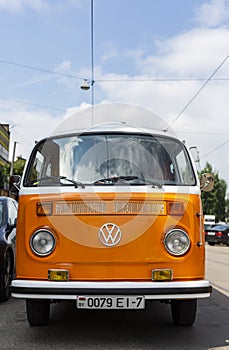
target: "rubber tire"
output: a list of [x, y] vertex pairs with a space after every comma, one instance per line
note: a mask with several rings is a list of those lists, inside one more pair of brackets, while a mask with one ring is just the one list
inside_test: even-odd
[[0, 290], [0, 301], [7, 301], [10, 297], [11, 293], [10, 292], [10, 286], [12, 279], [12, 263], [11, 254], [8, 252], [7, 251], [4, 263], [4, 268], [3, 285], [4, 285], [2, 290]]
[[197, 299], [189, 299], [187, 300], [172, 300], [171, 303], [171, 308], [173, 323], [178, 326], [191, 326], [194, 322], [196, 317], [197, 307]]
[[26, 302], [27, 319], [30, 325], [33, 326], [43, 326], [47, 324], [49, 320], [50, 314], [50, 300], [36, 299], [27, 299]]
[[210, 246], [214, 246], [216, 244], [212, 242], [208, 242], [208, 243]]

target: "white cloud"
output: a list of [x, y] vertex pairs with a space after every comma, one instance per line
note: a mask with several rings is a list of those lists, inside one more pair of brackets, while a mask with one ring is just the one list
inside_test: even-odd
[[56, 67], [56, 71], [58, 72], [65, 73], [67, 72], [68, 73], [72, 71], [72, 65], [71, 61], [64, 61]]
[[198, 10], [196, 14], [196, 19], [201, 25], [205, 25], [209, 27], [214, 27], [222, 25], [226, 25], [228, 24], [229, 16], [229, 4], [228, 0], [212, 0], [209, 2], [207, 2], [201, 5]]
[[65, 113], [58, 116], [55, 116], [48, 112], [40, 110], [36, 111], [30, 109], [13, 102], [0, 100], [1, 119], [1, 123], [9, 124], [11, 133], [10, 156], [10, 161], [12, 158], [12, 150], [14, 142], [17, 142], [16, 151], [16, 155], [19, 156], [19, 155], [27, 159], [28, 158], [35, 143], [37, 141], [52, 134], [60, 124], [62, 124], [64, 120], [70, 117], [79, 111], [90, 106], [84, 103], [77, 107], [68, 108]]
[[104, 46], [104, 50], [105, 52], [102, 57], [101, 59], [102, 61], [106, 61], [117, 57], [118, 55], [117, 49], [116, 49], [115, 45], [111, 42], [107, 42], [102, 46]]
[[[199, 78], [208, 79], [228, 54], [229, 30], [226, 26], [215, 28], [206, 28], [207, 22], [211, 25], [224, 22], [228, 15], [229, 2], [215, 1], [203, 4], [198, 13], [198, 19], [204, 25], [165, 40], [156, 41], [157, 52], [153, 54], [136, 50], [132, 52], [124, 52], [123, 55], [135, 62], [139, 75], [131, 76], [104, 72], [101, 66], [96, 66], [94, 71], [96, 81], [94, 87], [95, 101], [103, 101], [103, 100], [137, 104], [149, 108], [159, 115], [169, 123], [173, 122], [183, 108], [203, 85], [205, 81], [144, 81], [145, 78]], [[188, 146], [196, 145], [199, 149], [202, 168], [207, 160], [219, 171], [221, 177], [229, 183], [229, 158], [224, 155], [228, 153], [229, 143], [225, 143], [229, 138], [229, 134], [227, 130], [229, 105], [228, 93], [229, 81], [225, 80], [219, 81], [211, 80], [181, 115], [173, 125], [175, 131], [181, 139], [185, 139]], [[31, 146], [31, 140], [39, 139], [52, 132], [63, 119], [75, 113], [82, 106], [69, 109], [64, 116], [56, 118], [46, 112], [31, 112], [27, 110], [20, 110], [12, 105], [12, 109], [3, 115], [16, 124], [12, 133], [15, 140], [19, 142], [17, 154], [27, 156]], [[65, 60], [56, 70], [65, 73], [86, 78], [90, 77], [90, 72], [86, 68], [75, 73], [72, 68], [71, 62]], [[229, 58], [213, 78], [229, 78]], [[79, 85], [79, 81], [65, 77], [58, 81], [76, 92], [75, 84]], [[21, 135], [28, 135], [28, 139], [21, 140], [17, 139]], [[107, 54], [115, 54], [111, 46]], [[131, 78], [132, 81], [121, 82], [120, 80]], [[102, 58], [109, 59], [108, 55]]]
[[57, 10], [62, 11], [68, 6], [72, 6], [78, 8], [82, 8], [83, 4], [83, 0], [65, 0], [64, 2], [61, 0], [50, 1], [46, 0], [0, 0], [0, 10], [5, 10], [19, 13], [23, 12], [27, 9], [29, 9], [40, 12], [45, 11], [56, 8]]
[[157, 42], [158, 52], [156, 56], [149, 56], [138, 62], [143, 67], [143, 73], [150, 76], [183, 77], [183, 78], [194, 77], [207, 78], [220, 63], [229, 53], [228, 47], [225, 43], [229, 42], [229, 30], [225, 28], [210, 29], [204, 28], [197, 28], [164, 41]]
[[28, 8], [38, 11], [48, 10], [49, 8], [49, 6], [48, 1], [44, 0], [0, 0], [0, 10], [6, 10], [16, 12], [21, 12]]
[[[104, 74], [100, 66], [96, 71], [96, 78], [102, 81], [95, 84], [95, 96], [101, 95], [108, 100], [120, 102], [125, 102], [142, 105], [152, 110], [163, 118], [169, 123], [173, 122], [182, 110], [189, 102], [221, 63], [228, 56], [229, 28], [195, 28], [190, 31], [157, 43], [158, 50], [157, 54], [144, 56], [134, 54], [133, 58], [138, 66], [139, 76], [131, 77], [132, 81], [121, 82], [120, 80], [129, 78], [128, 75]], [[225, 127], [228, 123], [228, 114], [229, 108], [228, 89], [229, 81], [225, 80], [219, 81], [211, 80], [173, 124], [173, 128], [180, 138], [185, 139], [189, 146], [197, 145], [200, 153], [202, 168], [207, 160], [219, 171], [221, 177], [229, 183], [229, 159], [224, 155], [228, 153], [228, 143], [221, 147], [217, 148], [229, 139], [229, 133]], [[203, 81], [144, 81], [147, 77], [156, 78], [162, 77], [189, 78], [203, 78]], [[229, 59], [227, 59], [213, 78], [229, 79]], [[106, 79], [111, 80], [106, 83]], [[209, 153], [207, 157], [203, 156]]]
[[43, 82], [47, 82], [48, 80], [52, 80], [54, 78], [52, 74], [50, 75], [40, 76], [35, 78], [24, 81], [11, 85], [2, 87], [0, 90], [0, 92], [12, 90], [17, 89], [19, 89], [36, 84]]
[[89, 73], [87, 69], [85, 76], [83, 72], [79, 73], [75, 73], [72, 68], [72, 62], [70, 61], [64, 61], [59, 64], [59, 65], [55, 67], [55, 72], [60, 73], [60, 75], [58, 79], [58, 83], [65, 87], [64, 88], [68, 90], [71, 95], [78, 91], [83, 80], [85, 78], [89, 76]]
[[[17, 142], [16, 154], [21, 155], [26, 158], [29, 156], [31, 150], [34, 145], [35, 140], [38, 140], [46, 136], [51, 133], [59, 119], [54, 117], [47, 112], [43, 111], [34, 111], [26, 109], [18, 104], [8, 101], [0, 101], [0, 107], [2, 116], [1, 117], [1, 123], [5, 123], [10, 125], [10, 131], [12, 127], [11, 138], [10, 153], [12, 153], [12, 146], [15, 141]], [[10, 160], [13, 155], [10, 154]], [[44, 133], [44, 128], [45, 130], [45, 136]]]

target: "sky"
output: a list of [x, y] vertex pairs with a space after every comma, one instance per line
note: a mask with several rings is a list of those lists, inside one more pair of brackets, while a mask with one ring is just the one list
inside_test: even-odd
[[[9, 124], [11, 133], [10, 158], [16, 141], [16, 156], [28, 157], [35, 141], [49, 135], [64, 120], [92, 103], [92, 91], [94, 104], [112, 102], [131, 103], [150, 109], [168, 123], [180, 139], [185, 140], [187, 147], [191, 148], [198, 170], [203, 169], [208, 161], [212, 166], [214, 171], [229, 184], [229, 127], [229, 0], [94, 0], [92, 9], [92, 0], [0, 0], [0, 122]], [[92, 89], [83, 92], [80, 88], [83, 79], [92, 80], [92, 66], [95, 81]], [[93, 26], [91, 21], [93, 12]]]

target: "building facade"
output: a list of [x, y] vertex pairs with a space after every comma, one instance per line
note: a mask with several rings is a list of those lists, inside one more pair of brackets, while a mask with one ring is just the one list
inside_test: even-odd
[[9, 190], [9, 179], [4, 170], [5, 166], [10, 164], [9, 159], [9, 151], [10, 137], [9, 124], [0, 124], [0, 195], [7, 196], [8, 196]]
[[9, 164], [9, 151], [10, 137], [9, 124], [0, 124], [0, 165], [5, 165]]

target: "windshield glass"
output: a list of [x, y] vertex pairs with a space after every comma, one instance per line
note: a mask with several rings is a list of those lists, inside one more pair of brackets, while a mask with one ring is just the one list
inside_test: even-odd
[[184, 145], [176, 139], [164, 136], [159, 136], [140, 134], [102, 134], [90, 134], [74, 135], [62, 137], [51, 138], [39, 143], [32, 155], [26, 175], [24, 185], [29, 186], [72, 185], [76, 182], [83, 184], [108, 184], [112, 183], [121, 184], [137, 184], [141, 185], [151, 183], [174, 185], [195, 185], [195, 179], [192, 167]]

